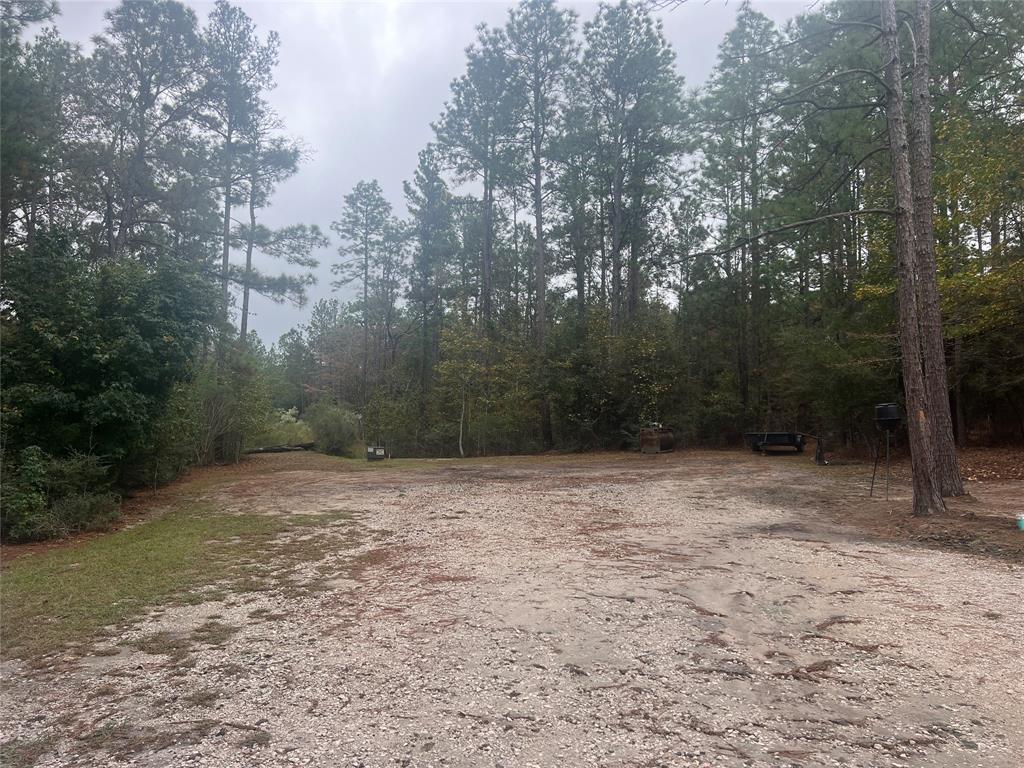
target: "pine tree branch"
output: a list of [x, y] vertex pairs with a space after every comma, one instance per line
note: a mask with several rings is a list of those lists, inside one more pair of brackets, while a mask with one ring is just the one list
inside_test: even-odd
[[839, 218], [852, 217], [864, 215], [881, 215], [894, 216], [896, 211], [886, 208], [866, 208], [853, 211], [846, 211], [827, 214], [803, 220], [760, 232], [754, 235], [738, 240], [728, 247], [688, 254], [684, 257], [667, 263], [669, 265], [678, 265], [688, 260], [700, 257], [718, 256], [733, 252], [755, 241], [777, 234], [822, 222]]

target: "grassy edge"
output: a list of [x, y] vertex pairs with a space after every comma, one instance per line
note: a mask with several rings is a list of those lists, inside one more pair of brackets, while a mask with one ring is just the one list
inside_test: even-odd
[[265, 560], [282, 554], [276, 538], [299, 528], [325, 525], [346, 516], [342, 513], [297, 516], [239, 515], [219, 514], [209, 502], [182, 501], [160, 516], [110, 534], [87, 540], [73, 547], [57, 548], [12, 561], [0, 573], [0, 647], [3, 657], [33, 660], [100, 635], [106, 627], [117, 627], [155, 605], [176, 602], [201, 602], [203, 588], [227, 580], [252, 580], [260, 578]]

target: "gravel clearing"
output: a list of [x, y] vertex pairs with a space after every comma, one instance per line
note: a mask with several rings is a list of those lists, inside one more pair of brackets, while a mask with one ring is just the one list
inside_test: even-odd
[[26, 764], [42, 766], [885, 766], [1019, 766], [1024, 752], [1024, 572], [1018, 564], [870, 539], [820, 513], [824, 503], [863, 504], [865, 478], [798, 458], [695, 452], [653, 457], [633, 455], [474, 461], [350, 473], [300, 469], [252, 475], [204, 490], [225, 515], [241, 509], [276, 514], [351, 511], [353, 520], [289, 534], [316, 537], [309, 560], [285, 563], [255, 591], [231, 593], [198, 605], [157, 607], [135, 624], [40, 669], [18, 660], [5, 661], [0, 736]]

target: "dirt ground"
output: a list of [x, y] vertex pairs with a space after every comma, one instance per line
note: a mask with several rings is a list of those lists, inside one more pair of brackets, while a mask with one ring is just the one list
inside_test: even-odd
[[870, 465], [815, 466], [808, 458], [729, 452], [686, 452], [659, 456], [611, 455], [409, 463], [368, 471], [341, 471], [327, 457], [273, 455], [191, 477], [191, 490], [223, 514], [258, 511], [274, 515], [350, 512], [351, 518], [285, 534], [307, 539], [306, 558], [265, 570], [257, 589], [219, 594], [198, 605], [156, 606], [140, 620], [41, 664], [5, 659], [0, 734], [10, 760], [41, 766], [878, 766], [1020, 766], [1024, 747], [1024, 533], [1012, 529], [1024, 502], [1024, 480], [971, 482], [972, 500], [956, 501], [946, 520], [908, 521], [908, 487], [898, 480], [888, 501], [867, 498]]

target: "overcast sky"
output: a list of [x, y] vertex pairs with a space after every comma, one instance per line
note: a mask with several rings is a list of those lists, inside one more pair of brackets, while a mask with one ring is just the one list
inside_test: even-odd
[[[430, 123], [436, 119], [448, 95], [450, 82], [464, 71], [464, 48], [473, 41], [478, 23], [503, 24], [510, 2], [433, 2], [418, 0], [369, 2], [270, 0], [244, 0], [237, 2], [255, 22], [261, 34], [275, 29], [282, 39], [276, 87], [269, 100], [285, 120], [289, 134], [302, 138], [314, 152], [309, 162], [277, 191], [272, 207], [262, 213], [262, 222], [271, 227], [300, 222], [318, 224], [326, 233], [338, 214], [343, 196], [361, 179], [377, 179], [399, 214], [405, 211], [401, 183], [412, 175], [419, 150], [432, 139]], [[690, 88], [704, 81], [715, 62], [718, 44], [733, 22], [739, 2], [732, 0], [690, 0], [673, 10], [662, 12], [666, 35], [676, 51], [678, 68]], [[62, 0], [58, 26], [65, 37], [85, 43], [104, 28], [103, 14], [116, 3], [91, 0]], [[268, 345], [291, 327], [306, 322], [310, 306], [279, 305], [256, 296], [250, 323]], [[752, 5], [779, 23], [807, 9], [813, 0], [763, 0]], [[310, 303], [330, 293], [330, 267], [337, 242], [320, 253], [319, 283], [310, 292]], [[584, 21], [594, 14], [596, 3], [568, 3]], [[203, 22], [213, 2], [189, 2]]]

